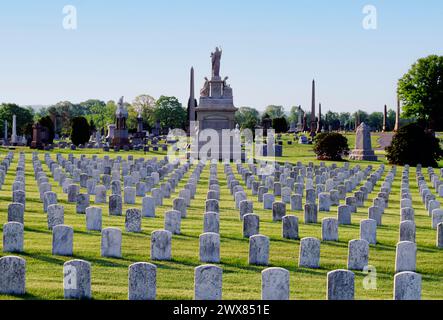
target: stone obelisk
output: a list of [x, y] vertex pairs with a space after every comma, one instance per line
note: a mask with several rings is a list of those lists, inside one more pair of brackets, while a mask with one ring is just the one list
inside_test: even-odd
[[311, 112], [311, 116], [310, 123], [311, 121], [310, 130], [310, 134], [312, 137], [315, 136], [317, 128], [316, 115], [315, 105], [316, 107], [315, 100], [315, 78], [312, 82], [312, 101]]
[[322, 107], [320, 102], [319, 107], [319, 111], [317, 127], [317, 133], [321, 133], [322, 129]]
[[11, 144], [17, 144], [18, 141], [16, 131], [16, 115], [13, 115], [12, 127]]
[[387, 130], [387, 105], [385, 105], [384, 108], [383, 121], [383, 125], [382, 132], [386, 132]]
[[400, 120], [401, 106], [400, 99], [401, 98], [397, 97], [397, 108], [396, 117], [396, 121], [394, 129], [394, 132], [397, 132], [400, 128]]
[[190, 76], [190, 95], [188, 103], [189, 113], [189, 122], [194, 121], [196, 120], [195, 115], [195, 111], [196, 103], [195, 94], [194, 75], [194, 69], [195, 68], [191, 67]]

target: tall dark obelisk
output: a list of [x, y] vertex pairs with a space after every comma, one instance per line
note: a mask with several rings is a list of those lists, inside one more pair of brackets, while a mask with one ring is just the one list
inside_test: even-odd
[[188, 108], [189, 116], [188, 114], [189, 120], [190, 122], [196, 120], [195, 111], [195, 109], [197, 105], [197, 101], [195, 98], [195, 93], [194, 74], [194, 69], [195, 68], [191, 67], [190, 74], [190, 94], [188, 102]]
[[316, 117], [316, 113], [315, 94], [315, 78], [312, 82], [312, 99], [311, 112], [311, 116], [310, 123], [311, 121], [310, 128], [310, 134], [312, 137], [315, 136], [317, 127]]
[[321, 133], [322, 129], [322, 107], [320, 102], [319, 107], [318, 121], [317, 126], [317, 133]]

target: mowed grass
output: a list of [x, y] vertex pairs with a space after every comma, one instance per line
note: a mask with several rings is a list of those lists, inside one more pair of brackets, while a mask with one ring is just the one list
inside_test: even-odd
[[[150, 261], [150, 235], [152, 231], [163, 229], [164, 213], [172, 208], [172, 201], [183, 187], [195, 166], [186, 175], [170, 198], [164, 200], [164, 205], [156, 209], [156, 219], [143, 218], [141, 234], [125, 233], [124, 228], [124, 217], [109, 217], [107, 205], [99, 205], [103, 210], [103, 227], [119, 227], [123, 232], [122, 259], [109, 259], [100, 257], [101, 233], [86, 231], [85, 215], [75, 214], [75, 204], [67, 203], [67, 197], [53, 180], [48, 167], [44, 163], [44, 153], [40, 153], [39, 157], [61, 204], [65, 206], [65, 224], [74, 227], [74, 257], [61, 257], [51, 255], [52, 235], [47, 228], [46, 217], [33, 173], [32, 152], [28, 149], [18, 149], [0, 192], [0, 217], [2, 224], [7, 222], [7, 206], [12, 200], [12, 187], [20, 151], [26, 152], [26, 169], [25, 253], [18, 255], [26, 259], [26, 283], [27, 295], [23, 297], [0, 296], [0, 299], [63, 299], [63, 263], [72, 259], [83, 259], [92, 263], [92, 293], [94, 299], [127, 299], [128, 266], [135, 262], [151, 262], [157, 265], [157, 299], [193, 299], [194, 268], [202, 264], [199, 260], [199, 236], [203, 231], [203, 216], [209, 177], [209, 165], [202, 173], [195, 198], [188, 209], [188, 217], [182, 221], [182, 234], [174, 236], [172, 242], [172, 262]], [[352, 217], [352, 226], [339, 226], [339, 242], [321, 242], [321, 269], [298, 268], [298, 259], [300, 242], [282, 239], [281, 224], [272, 222], [272, 211], [262, 210], [262, 204], [255, 201], [254, 212], [260, 215], [261, 233], [270, 237], [270, 267], [282, 267], [290, 270], [290, 299], [326, 299], [326, 273], [347, 266], [348, 241], [359, 238], [359, 224], [361, 219], [367, 219], [368, 208], [384, 180], [384, 175], [366, 202]], [[223, 299], [261, 299], [261, 271], [266, 268], [248, 265], [249, 240], [242, 238], [242, 224], [232, 196], [227, 187], [222, 165], [220, 163], [218, 173], [221, 190], [220, 211], [221, 261], [220, 265], [223, 269]], [[366, 290], [362, 284], [366, 275], [361, 272], [355, 272], [356, 299], [392, 299], [395, 261], [395, 247], [399, 237], [400, 207], [400, 181], [402, 168], [399, 166], [390, 198], [390, 205], [383, 217], [383, 226], [377, 229], [378, 244], [370, 247], [369, 264], [375, 267], [377, 272], [377, 290]], [[420, 199], [415, 180], [415, 168], [411, 168], [410, 181], [416, 217], [418, 253], [417, 258], [417, 271], [423, 276], [422, 291], [423, 299], [443, 299], [443, 250], [436, 249], [436, 231], [431, 228], [431, 221]], [[301, 161], [306, 164], [310, 161], [318, 163], [313, 156], [312, 146], [288, 145], [284, 142], [285, 157], [279, 160], [294, 163]], [[291, 212], [288, 204], [286, 213], [298, 216], [300, 223], [300, 237], [321, 237], [321, 224], [303, 225], [303, 212]], [[98, 154], [102, 158], [105, 153], [94, 150], [74, 150], [75, 156]], [[336, 217], [338, 208], [332, 207], [330, 213], [319, 213], [319, 221], [326, 217]], [[136, 157], [162, 157], [163, 153], [145, 155], [141, 152], [131, 152]], [[256, 199], [237, 174], [238, 179], [245, 188], [249, 199]], [[137, 197], [137, 205], [124, 205], [123, 212], [130, 207], [141, 207], [141, 198]], [[66, 158], [69, 150], [57, 150], [50, 155], [55, 161], [57, 152], [63, 153]], [[107, 153], [112, 157], [119, 155], [126, 158], [129, 153]], [[0, 150], [0, 159], [4, 158], [7, 150]], [[373, 164], [375, 170], [379, 167], [379, 162]], [[91, 196], [91, 205], [94, 205], [94, 196]], [[362, 162], [362, 167], [370, 164]], [[1, 252], [2, 256], [9, 255]]]

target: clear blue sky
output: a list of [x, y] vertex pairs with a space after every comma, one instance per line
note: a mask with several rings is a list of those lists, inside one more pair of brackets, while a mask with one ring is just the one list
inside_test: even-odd
[[[350, 111], [360, 108], [369, 111], [382, 111], [384, 103], [394, 108], [397, 81], [417, 58], [431, 54], [443, 55], [443, 0], [386, 0], [382, 1], [336, 0], [276, 0], [272, 1], [234, 0], [213, 1], [183, 0], [142, 1], [68, 0], [16, 0], [0, 2], [0, 102], [15, 102], [19, 104], [52, 104], [62, 100], [77, 102], [92, 98], [117, 100], [123, 94], [130, 102], [136, 95], [147, 93], [157, 98], [162, 94], [176, 96], [186, 105], [189, 89], [189, 67], [195, 66], [197, 93], [203, 83], [203, 77], [210, 75], [210, 53], [216, 45], [221, 45], [224, 51], [221, 69], [222, 76], [229, 76], [236, 106], [251, 106], [261, 110], [268, 104], [278, 104], [287, 107], [301, 104], [305, 110], [309, 108], [311, 96], [310, 88], [313, 77], [317, 82], [317, 97], [325, 110]], [[375, 5], [378, 15], [378, 30], [366, 30], [362, 27], [363, 7], [369, 4]], [[61, 26], [64, 16], [62, 10], [65, 5], [75, 5], [78, 16], [78, 30], [68, 31]]]

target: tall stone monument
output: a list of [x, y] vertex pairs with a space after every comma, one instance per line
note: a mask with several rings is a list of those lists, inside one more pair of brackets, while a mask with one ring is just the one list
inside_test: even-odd
[[12, 127], [11, 144], [13, 145], [17, 145], [19, 141], [18, 140], [16, 124], [16, 115], [14, 114], [13, 116]]
[[396, 121], [394, 131], [394, 132], [398, 132], [400, 128], [400, 120], [401, 106], [400, 99], [401, 98], [397, 97], [397, 104]]
[[196, 121], [196, 113], [197, 101], [195, 98], [195, 88], [194, 73], [194, 69], [195, 68], [191, 67], [190, 76], [190, 94], [188, 102], [188, 122], [189, 127], [188, 132], [189, 134], [190, 132], [191, 123]]
[[126, 124], [126, 120], [128, 117], [128, 112], [125, 107], [123, 102], [124, 97], [120, 97], [116, 111], [116, 126], [114, 130], [114, 136], [112, 142], [112, 146], [115, 148], [121, 148], [130, 145], [129, 140], [128, 130]]
[[317, 125], [317, 133], [321, 133], [322, 131], [322, 109], [321, 109], [322, 107], [320, 102], [319, 107], [319, 113]]
[[385, 105], [384, 108], [383, 123], [383, 127], [382, 132], [386, 132], [387, 130], [387, 105]]
[[304, 113], [300, 105], [298, 108], [298, 119], [297, 128], [297, 132], [303, 132], [304, 130], [303, 125], [303, 121]]
[[371, 137], [370, 127], [363, 122], [358, 126], [356, 133], [356, 145], [349, 158], [351, 160], [375, 161], [379, 160], [378, 159], [374, 152], [372, 148]]
[[[200, 92], [199, 106], [195, 108], [196, 114], [196, 120], [199, 132], [206, 129], [212, 129], [218, 132], [219, 140], [219, 154], [221, 159], [223, 147], [222, 135], [222, 131], [227, 129], [231, 130], [235, 130], [235, 113], [238, 109], [234, 106], [233, 97], [233, 90], [227, 83], [228, 76], [223, 79], [220, 76], [220, 65], [222, 54], [222, 50], [217, 47], [211, 55], [212, 69], [212, 75], [211, 79], [205, 78], [205, 82], [203, 87]], [[199, 142], [199, 151], [201, 146]]]
[[310, 129], [310, 133], [311, 137], [314, 137], [316, 134], [317, 129], [316, 112], [315, 92], [315, 80], [313, 80], [312, 85], [312, 101], [311, 110]]

